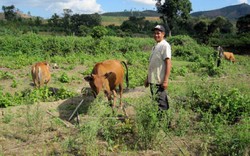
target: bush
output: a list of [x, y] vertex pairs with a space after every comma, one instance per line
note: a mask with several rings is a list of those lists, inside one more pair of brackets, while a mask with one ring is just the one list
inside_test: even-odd
[[213, 55], [216, 59], [215, 53], [217, 52], [215, 50], [209, 47], [205, 46], [199, 45], [195, 40], [188, 36], [178, 35], [180, 36], [174, 36], [169, 38], [168, 40], [172, 47], [172, 53], [173, 57], [176, 57], [181, 59], [182, 60], [194, 62], [200, 62], [204, 60], [206, 60], [209, 55]]
[[70, 81], [70, 79], [68, 75], [64, 72], [65, 73], [61, 73], [63, 74], [59, 77], [59, 81], [63, 83], [69, 83]]
[[249, 127], [250, 122], [248, 117], [247, 116], [241, 124], [238, 124], [232, 127], [227, 127], [223, 126], [217, 129], [215, 133], [215, 136], [212, 142], [211, 143], [210, 151], [209, 152], [214, 154], [215, 155], [230, 155], [234, 156], [243, 155], [247, 155], [248, 150], [250, 142]]
[[107, 34], [108, 32], [108, 30], [103, 26], [95, 26], [92, 30], [91, 36], [94, 38], [101, 38]]
[[206, 112], [212, 113], [211, 114], [215, 117], [219, 115], [223, 119], [221, 120], [226, 120], [229, 124], [233, 124], [237, 122], [241, 119], [243, 115], [250, 111], [249, 102], [250, 104], [250, 97], [241, 93], [238, 89], [232, 89], [224, 91], [220, 91], [220, 87], [218, 86], [210, 86], [209, 89], [197, 89], [197, 88], [192, 91], [192, 95], [193, 100], [191, 104], [192, 105], [192, 109], [196, 111], [201, 110], [201, 113]]

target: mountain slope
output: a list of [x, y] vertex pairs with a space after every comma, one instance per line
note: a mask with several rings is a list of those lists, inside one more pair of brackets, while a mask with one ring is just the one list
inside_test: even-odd
[[158, 17], [161, 15], [155, 11], [151, 10], [146, 10], [144, 11], [131, 11], [115, 12], [110, 12], [104, 13], [101, 15], [106, 16], [123, 16], [127, 17], [131, 16], [135, 16], [139, 17], [137, 16], [146, 17]]
[[196, 17], [202, 16], [212, 18], [214, 18], [218, 16], [222, 16], [227, 18], [231, 20], [238, 19], [238, 18], [247, 15], [245, 14], [250, 14], [250, 5], [243, 3], [244, 4], [234, 5], [230, 6], [219, 9], [212, 10], [208, 11], [204, 11], [196, 12], [192, 13], [191, 16]]

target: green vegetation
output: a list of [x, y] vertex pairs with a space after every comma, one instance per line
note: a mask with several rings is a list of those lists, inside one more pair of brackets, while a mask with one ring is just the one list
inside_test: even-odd
[[[0, 37], [0, 49], [1, 65], [0, 79], [1, 83], [0, 96], [0, 105], [2, 113], [0, 124], [0, 135], [5, 141], [0, 140], [0, 152], [7, 155], [16, 154], [11, 150], [1, 150], [5, 149], [19, 149], [19, 153], [25, 153], [29, 150], [38, 155], [108, 155], [112, 154], [129, 155], [138, 155], [147, 151], [158, 152], [159, 155], [163, 154], [218, 155], [243, 155], [249, 150], [250, 138], [248, 132], [250, 123], [249, 119], [250, 103], [249, 75], [250, 68], [248, 56], [235, 55], [237, 62], [233, 64], [223, 59], [220, 67], [216, 67], [217, 51], [207, 45], [200, 45], [193, 39], [187, 35], [175, 36], [166, 39], [172, 44], [173, 65], [168, 92], [170, 99], [170, 109], [163, 113], [161, 118], [157, 113], [157, 105], [151, 100], [149, 90], [145, 88], [143, 92], [133, 92], [143, 85], [146, 74], [151, 47], [155, 44], [152, 38], [133, 38], [127, 37], [123, 38], [106, 36], [96, 40], [91, 37], [42, 36], [37, 34], [29, 33], [29, 34], [13, 36], [8, 35]], [[124, 93], [123, 101], [129, 118], [124, 118], [123, 113], [119, 109], [112, 110], [103, 94], [101, 94], [94, 100], [88, 88], [88, 84], [81, 79], [90, 73], [95, 63], [108, 59], [119, 59], [127, 62], [129, 70], [130, 91]], [[37, 90], [28, 84], [32, 82], [30, 75], [30, 68], [33, 62], [47, 60], [51, 65], [56, 62], [60, 69], [52, 69], [52, 80], [48, 85]], [[85, 100], [79, 110], [80, 125], [70, 127], [76, 118], [69, 123], [67, 121], [79, 102], [79, 98]], [[42, 147], [40, 151], [34, 151], [37, 147]], [[32, 142], [32, 146], [27, 146], [28, 142]], [[12, 142], [18, 142], [17, 146]]]
[[[161, 23], [157, 17], [145, 17], [153, 14], [149, 10], [142, 13], [136, 11], [132, 12], [126, 11], [127, 17], [117, 13], [115, 17], [107, 14], [103, 16], [96, 14], [87, 15], [83, 14], [72, 14], [71, 9], [65, 9], [62, 17], [56, 14], [46, 21], [38, 17], [24, 18], [14, 12], [15, 6], [2, 6], [6, 20], [0, 20], [0, 126], [0, 155], [25, 155], [32, 153], [36, 155], [248, 155], [250, 146], [250, 119], [249, 114], [250, 110], [249, 81], [250, 69], [249, 56], [235, 55], [237, 62], [233, 64], [223, 59], [219, 68], [217, 65], [218, 53], [215, 48], [219, 45], [236, 54], [249, 54], [249, 16], [242, 17], [236, 22], [223, 17], [212, 19], [202, 17], [198, 18], [190, 18], [188, 14], [190, 10], [190, 4], [188, 0], [180, 2], [178, 6], [167, 9], [170, 5], [166, 3], [158, 6], [159, 11], [163, 14], [162, 19], [168, 21], [173, 36], [167, 38], [172, 48], [172, 68], [168, 92], [170, 105], [170, 109], [161, 114], [157, 113], [158, 105], [151, 100], [149, 88], [142, 88], [147, 71], [151, 48], [155, 44], [153, 39], [147, 37], [152, 34], [151, 30], [156, 24]], [[89, 88], [89, 84], [83, 80], [83, 77], [91, 73], [93, 67], [96, 63], [108, 59], [118, 59], [126, 62], [129, 70], [129, 89], [124, 91], [123, 102], [126, 108], [122, 110], [115, 108], [113, 111], [103, 93], [94, 99]], [[47, 86], [36, 89], [32, 85], [30, 70], [32, 64], [39, 61], [47, 61], [51, 66], [52, 79]], [[82, 104], [77, 113], [81, 123], [76, 125], [78, 118], [74, 117], [68, 122], [70, 116], [81, 100]], [[182, 21], [176, 13], [182, 13]], [[58, 64], [58, 68], [52, 68], [54, 64]], [[124, 110], [129, 115], [124, 117]]]

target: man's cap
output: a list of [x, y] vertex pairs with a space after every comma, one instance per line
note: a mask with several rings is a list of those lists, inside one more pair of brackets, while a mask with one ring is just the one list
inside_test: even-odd
[[152, 30], [152, 31], [157, 30], [161, 30], [159, 31], [165, 32], [165, 28], [161, 25], [156, 25]]

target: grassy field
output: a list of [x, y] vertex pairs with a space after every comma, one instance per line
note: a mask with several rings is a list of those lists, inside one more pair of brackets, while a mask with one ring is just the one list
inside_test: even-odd
[[[79, 53], [62, 56], [58, 55], [48, 57], [47, 61], [58, 64], [59, 69], [51, 69], [52, 79], [46, 88], [34, 89], [30, 72], [31, 66], [34, 62], [43, 60], [42, 56], [18, 54], [16, 58], [21, 65], [17, 66], [13, 57], [1, 56], [0, 79], [0, 104], [8, 103], [7, 108], [0, 108], [0, 155], [146, 155], [245, 155], [249, 155], [250, 135], [249, 105], [250, 81], [250, 57], [236, 55], [237, 62], [233, 64], [224, 60], [219, 68], [216, 67], [216, 61], [211, 69], [219, 74], [210, 77], [206, 66], [197, 64], [198, 62], [192, 62], [173, 58], [173, 67], [168, 90], [170, 109], [164, 113], [161, 121], [157, 117], [157, 105], [151, 100], [149, 89], [142, 86], [146, 73], [150, 51], [142, 51], [122, 53], [116, 52], [109, 54], [97, 54]], [[123, 101], [128, 118], [126, 118], [122, 110], [116, 109], [113, 114], [106, 98], [101, 94], [95, 100], [90, 92], [89, 84], [82, 78], [89, 73], [95, 63], [107, 59], [116, 59], [128, 61], [131, 88], [125, 90]], [[81, 100], [84, 100], [79, 110], [79, 126], [75, 115], [71, 121], [67, 121]]]
[[[120, 26], [124, 21], [128, 20], [128, 17], [118, 16], [102, 16], [102, 25], [106, 26], [111, 25]], [[145, 20], [148, 20], [152, 22], [160, 22], [160, 21], [159, 17], [146, 17]]]

